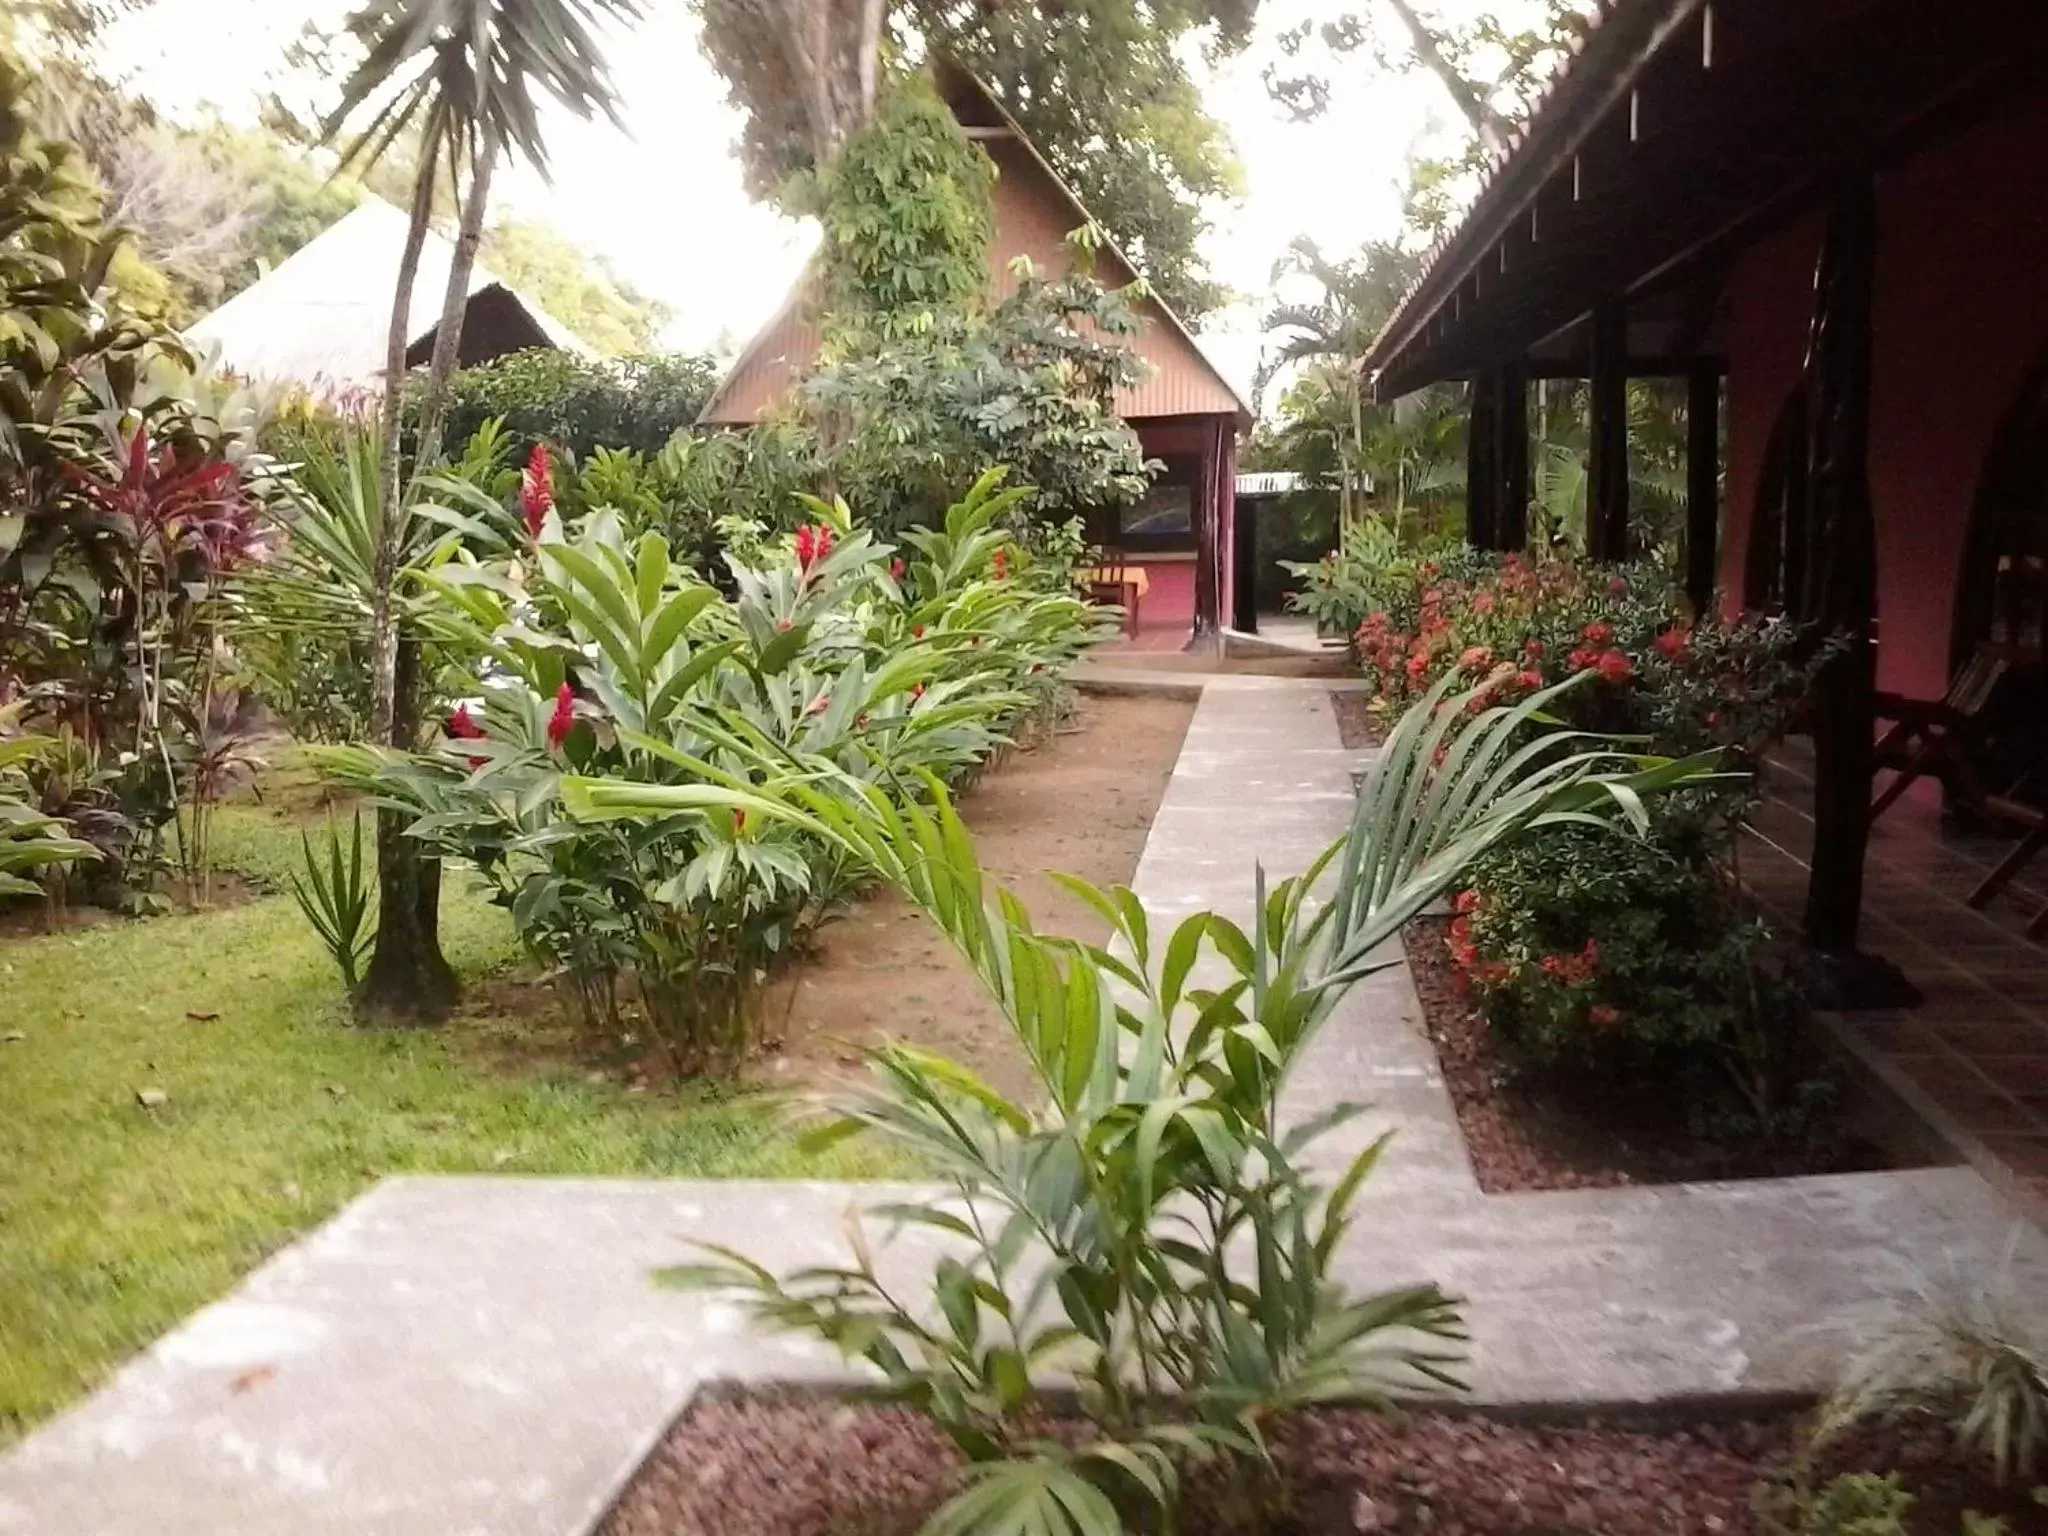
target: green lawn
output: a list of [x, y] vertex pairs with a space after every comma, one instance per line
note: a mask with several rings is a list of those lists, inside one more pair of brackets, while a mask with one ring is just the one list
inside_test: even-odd
[[[807, 1162], [759, 1105], [683, 1102], [589, 1081], [572, 1061], [515, 1075], [474, 1045], [493, 1021], [467, 1020], [444, 1031], [374, 1032], [350, 1024], [331, 965], [288, 895], [270, 895], [247, 905], [0, 943], [0, 1034], [22, 1037], [0, 1043], [0, 1444], [77, 1398], [128, 1356], [386, 1173], [405, 1171], [708, 1176], [845, 1176], [862, 1171], [853, 1161]], [[297, 833], [273, 807], [225, 807], [216, 840], [221, 864], [274, 883], [296, 860]], [[507, 922], [456, 875], [443, 904], [448, 956], [466, 978], [504, 968], [515, 959]], [[162, 1107], [143, 1109], [136, 1095], [151, 1087], [169, 1095]]]

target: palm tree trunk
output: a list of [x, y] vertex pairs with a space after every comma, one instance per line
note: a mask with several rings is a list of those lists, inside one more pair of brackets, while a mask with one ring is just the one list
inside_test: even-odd
[[496, 155], [493, 147], [483, 146], [474, 157], [470, 190], [463, 212], [427, 377], [416, 461], [424, 467], [439, 461], [446, 416], [449, 382], [456, 368], [471, 279], [483, 227]]
[[[460, 995], [460, 983], [438, 945], [438, 923], [441, 865], [404, 834], [406, 816], [382, 810], [378, 822], [379, 921], [375, 948], [358, 996], [359, 1007], [384, 1018], [423, 1021], [443, 1017]], [[488, 198], [494, 154], [481, 152], [476, 156], [428, 373], [414, 463], [416, 472], [439, 461], [448, 382], [457, 361], [470, 280]], [[412, 749], [418, 743], [422, 705], [421, 648], [418, 636], [401, 635], [392, 621], [393, 688], [386, 744]]]
[[393, 735], [397, 638], [393, 607], [399, 548], [401, 480], [401, 422], [412, 296], [432, 206], [433, 164], [431, 155], [422, 161], [416, 176], [407, 237], [401, 256], [387, 338], [385, 389], [381, 410], [380, 514], [373, 565], [370, 631], [372, 684], [371, 735], [379, 745], [394, 745]]

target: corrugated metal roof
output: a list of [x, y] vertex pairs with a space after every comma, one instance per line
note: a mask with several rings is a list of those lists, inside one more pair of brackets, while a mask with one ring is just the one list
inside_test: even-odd
[[1305, 477], [1297, 472], [1249, 472], [1237, 475], [1235, 489], [1238, 497], [1271, 497], [1290, 494], [1300, 489], [1305, 482]]
[[[290, 382], [333, 393], [372, 386], [382, 379], [393, 295], [408, 227], [408, 216], [380, 198], [370, 197], [273, 269], [270, 273], [186, 329], [185, 335], [201, 349], [218, 347], [223, 366], [252, 380]], [[438, 326], [454, 251], [453, 242], [430, 229], [422, 250], [411, 297], [408, 343], [417, 343]], [[586, 355], [592, 350], [559, 321], [477, 261], [470, 272], [470, 295], [495, 286], [507, 292], [555, 347]]]
[[1584, 28], [1571, 39], [1569, 56], [1544, 84], [1519, 124], [1481, 170], [1481, 186], [1466, 216], [1439, 238], [1368, 351], [1362, 367], [1368, 375], [1380, 371], [1441, 304], [1491, 243], [1493, 227], [1503, 218], [1513, 218], [1535, 189], [1524, 189], [1517, 174], [1528, 163], [1559, 152], [1559, 142], [1591, 126], [1580, 121], [1581, 98], [1601, 84], [1625, 58], [1624, 46], [1638, 35], [1654, 35], [1701, 8], [1708, 0], [1592, 0]]
[[[941, 84], [959, 112], [958, 93], [971, 91], [975, 105], [1004, 124], [1006, 135], [980, 141], [999, 169], [995, 189], [996, 228], [990, 247], [990, 292], [998, 300], [1015, 292], [1019, 282], [1011, 267], [1017, 256], [1027, 256], [1041, 273], [1064, 271], [1070, 256], [1065, 239], [1072, 230], [1094, 220], [985, 87], [959, 67], [941, 64]], [[1146, 325], [1131, 345], [1150, 366], [1146, 380], [1117, 392], [1113, 408], [1126, 420], [1229, 414], [1248, 429], [1254, 415], [1168, 305], [1151, 296], [1139, 306]], [[811, 367], [820, 346], [813, 272], [807, 268], [783, 306], [745, 349], [699, 419], [713, 425], [745, 425], [759, 419]], [[1112, 285], [1134, 282], [1137, 270], [1115, 245], [1106, 241], [1097, 258], [1097, 271]]]

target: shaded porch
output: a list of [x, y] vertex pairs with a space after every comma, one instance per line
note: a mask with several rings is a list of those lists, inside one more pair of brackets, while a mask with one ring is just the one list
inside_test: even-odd
[[[1868, 842], [1862, 926], [1866, 941], [1900, 967], [1925, 996], [1924, 1006], [1908, 1011], [1872, 1011], [1830, 1016], [1829, 1025], [1845, 1046], [1910, 1102], [1978, 1169], [2031, 1204], [2037, 1219], [2048, 1219], [2048, 949], [2026, 938], [2025, 926], [2048, 902], [2048, 857], [2034, 863], [1983, 911], [1968, 908], [1966, 898], [2013, 846], [2013, 836], [1961, 828], [1930, 799], [1908, 795], [1876, 822]], [[1810, 742], [1798, 737], [1773, 756], [1765, 781], [1766, 797], [1740, 850], [1742, 881], [1781, 928], [1796, 932], [1807, 894], [1813, 838], [1813, 762]]]

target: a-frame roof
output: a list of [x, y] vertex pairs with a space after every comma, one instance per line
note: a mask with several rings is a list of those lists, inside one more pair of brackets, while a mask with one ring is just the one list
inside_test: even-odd
[[[999, 300], [1017, 289], [1011, 262], [1026, 255], [1041, 272], [1064, 270], [1069, 257], [1066, 236], [1094, 220], [982, 81], [949, 60], [936, 60], [931, 72], [943, 101], [996, 164], [995, 229], [990, 248], [990, 293]], [[1183, 322], [1154, 295], [1139, 306], [1146, 325], [1131, 345], [1150, 366], [1144, 381], [1118, 391], [1114, 408], [1126, 420], [1228, 415], [1248, 430], [1254, 417], [1249, 406], [1209, 360]], [[820, 348], [815, 269], [808, 267], [778, 311], [742, 352], [700, 418], [706, 425], [749, 425], [780, 401], [811, 366]], [[1136, 280], [1136, 266], [1107, 238], [1095, 258], [1098, 276], [1114, 287]]]
[[[376, 384], [382, 378], [393, 295], [407, 232], [407, 215], [372, 195], [260, 279], [187, 328], [186, 337], [203, 348], [218, 347], [224, 367], [255, 380], [296, 383], [313, 390], [339, 393]], [[485, 310], [506, 346], [549, 346], [586, 355], [591, 351], [572, 331], [478, 262], [470, 272], [470, 320]], [[416, 352], [437, 330], [454, 251], [453, 241], [430, 229], [423, 245], [412, 292], [408, 344]], [[470, 354], [470, 326], [466, 322], [464, 352]]]

